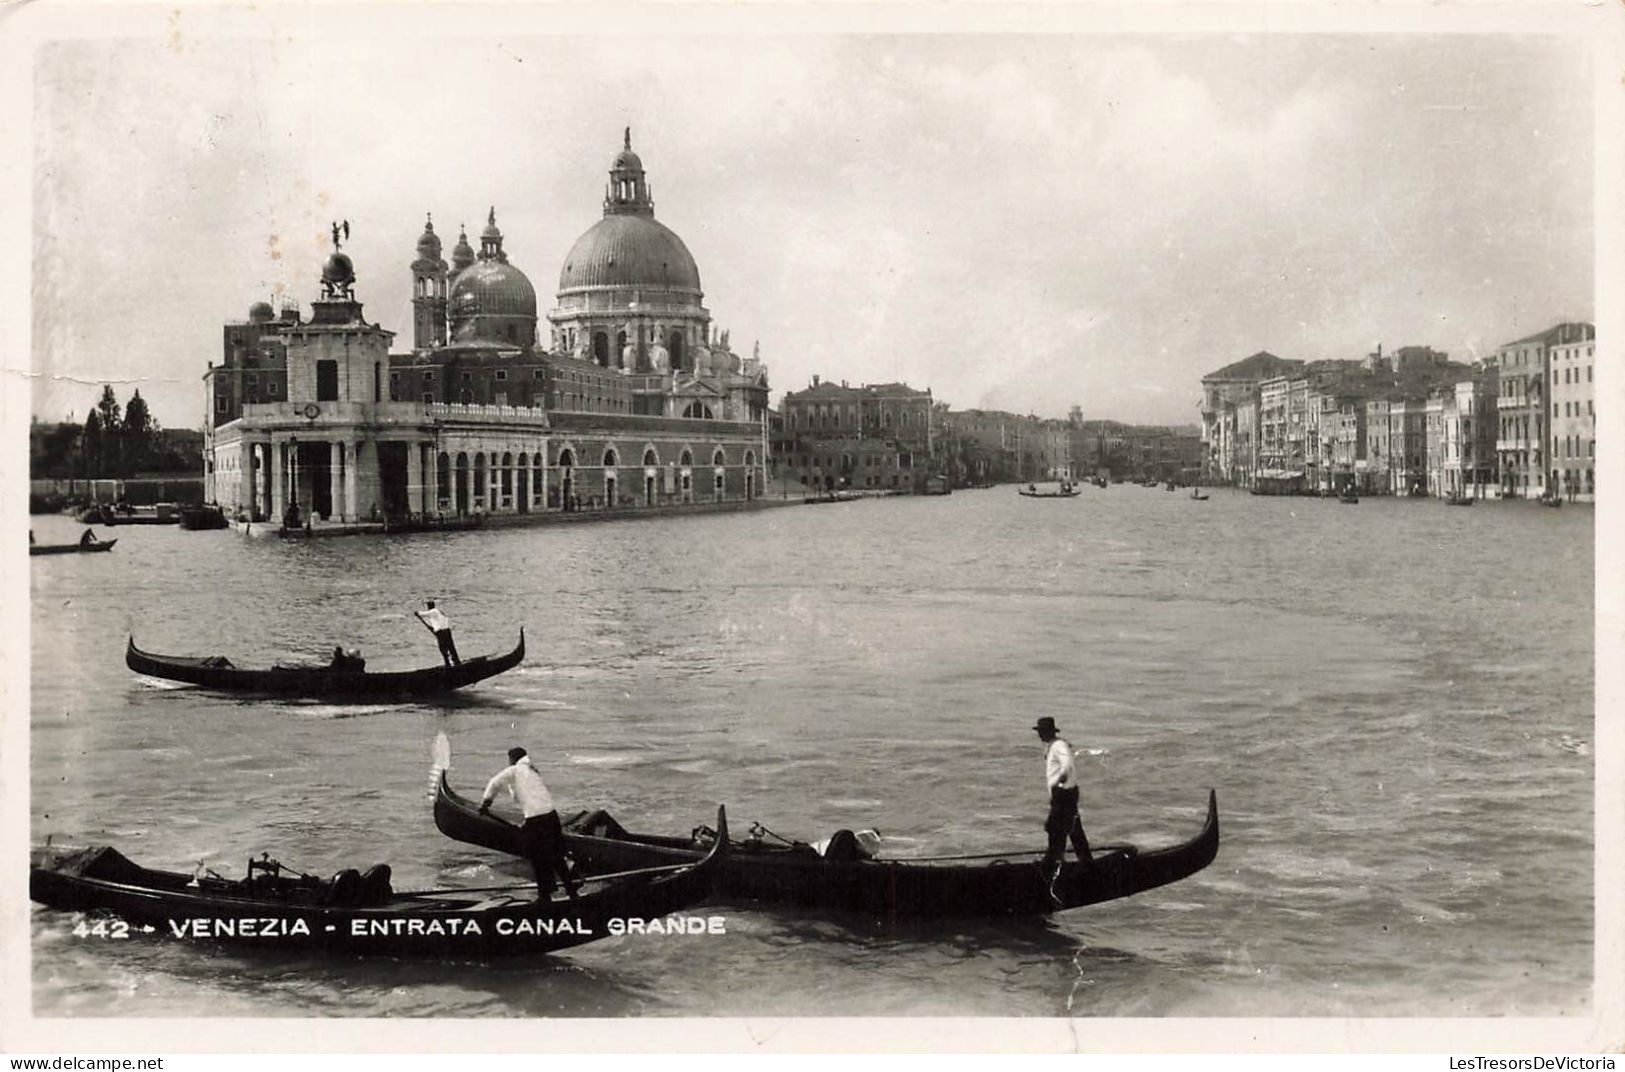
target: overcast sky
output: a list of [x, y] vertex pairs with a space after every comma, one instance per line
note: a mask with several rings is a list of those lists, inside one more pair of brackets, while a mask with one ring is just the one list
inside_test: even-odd
[[600, 217], [604, 175], [628, 124], [651, 181], [658, 217], [685, 239], [699, 266], [708, 309], [745, 355], [759, 339], [775, 402], [816, 375], [854, 383], [904, 381], [958, 408], [987, 407], [1160, 423], [1195, 422], [1201, 375], [1260, 349], [1299, 359], [1359, 357], [1376, 345], [1430, 344], [1465, 360], [1558, 320], [1593, 318], [1593, 165], [1590, 73], [1575, 40], [1479, 36], [633, 36], [191, 42], [185, 39], [53, 42], [36, 56], [33, 300], [36, 415], [82, 419], [106, 380], [125, 398], [138, 385], [165, 427], [202, 427], [206, 363], [221, 359], [221, 324], [280, 292], [309, 308], [333, 219], [347, 218], [366, 312], [410, 346], [410, 260], [427, 211], [450, 248], [460, 221], [476, 233], [494, 203], [511, 261], [532, 278], [545, 317], [569, 245]]

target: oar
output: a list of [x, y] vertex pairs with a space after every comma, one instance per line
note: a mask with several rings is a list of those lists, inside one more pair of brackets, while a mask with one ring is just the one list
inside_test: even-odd
[[446, 732], [442, 731], [437, 734], [432, 746], [432, 762], [429, 781], [428, 792], [431, 799], [437, 797], [441, 775], [451, 766], [451, 750]]

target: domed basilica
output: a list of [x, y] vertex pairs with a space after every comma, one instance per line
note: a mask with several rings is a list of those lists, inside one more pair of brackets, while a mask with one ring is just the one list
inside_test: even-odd
[[534, 285], [509, 256], [492, 206], [474, 251], [463, 228], [447, 262], [431, 218], [425, 221], [410, 267], [413, 317], [411, 350], [387, 353], [394, 334], [366, 321], [354, 295], [355, 267], [340, 249], [340, 225], [310, 319], [256, 302], [246, 322], [227, 324], [225, 358], [206, 375], [214, 420], [204, 446], [209, 497], [246, 518], [283, 519], [290, 504], [306, 519], [358, 523], [376, 519], [626, 508], [755, 499], [762, 489], [766, 460], [767, 371], [757, 355], [739, 357], [705, 309], [698, 267], [682, 239], [655, 218], [651, 190], [628, 130], [610, 168], [601, 218], [574, 242], [560, 270], [555, 306], [541, 331]]

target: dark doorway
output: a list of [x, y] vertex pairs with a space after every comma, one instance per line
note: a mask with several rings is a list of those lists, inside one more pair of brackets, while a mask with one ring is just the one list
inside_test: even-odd
[[317, 381], [316, 388], [317, 394], [315, 399], [319, 401], [338, 401], [338, 369], [336, 360], [317, 360], [316, 365]]
[[398, 519], [404, 518], [411, 508], [408, 484], [408, 444], [396, 442], [382, 442], [377, 445], [382, 508], [386, 517]]

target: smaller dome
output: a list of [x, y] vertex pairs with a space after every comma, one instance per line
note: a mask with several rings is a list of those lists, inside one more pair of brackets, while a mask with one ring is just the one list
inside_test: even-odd
[[473, 264], [476, 258], [475, 253], [468, 240], [465, 228], [460, 231], [459, 239], [452, 252], [452, 260], [453, 270], [459, 272]]
[[355, 278], [353, 263], [350, 257], [342, 252], [336, 250], [328, 258], [323, 268], [322, 277], [324, 282], [334, 284], [346, 284], [353, 283]]
[[276, 317], [272, 306], [268, 302], [259, 301], [252, 304], [249, 310], [248, 318], [251, 323], [262, 323], [271, 321]]
[[442, 246], [441, 241], [434, 231], [431, 220], [426, 220], [424, 232], [417, 241], [416, 250], [420, 257], [433, 260], [440, 257]]
[[631, 149], [630, 138], [630, 127], [627, 127], [624, 132], [623, 148], [617, 155], [612, 164], [612, 170], [630, 170], [642, 172], [643, 168], [640, 157]]
[[453, 316], [458, 318], [477, 315], [492, 316], [513, 316], [534, 318], [536, 314], [536, 300], [534, 288], [523, 272], [506, 262], [487, 260], [472, 266], [459, 274], [452, 287], [450, 297]]

